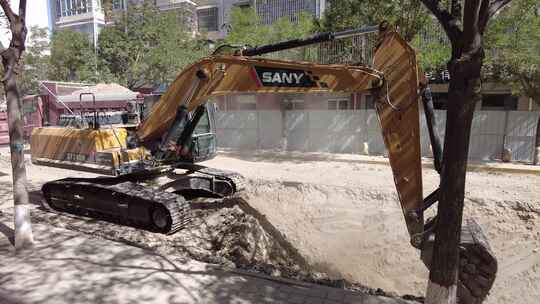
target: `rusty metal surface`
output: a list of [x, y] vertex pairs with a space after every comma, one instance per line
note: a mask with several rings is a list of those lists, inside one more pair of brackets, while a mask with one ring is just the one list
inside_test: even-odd
[[419, 111], [418, 107], [420, 78], [414, 50], [395, 32], [381, 33], [380, 42], [375, 52], [374, 61], [375, 68], [384, 73], [384, 84], [378, 93], [376, 106], [385, 144], [387, 149], [396, 187], [409, 232], [411, 234], [423, 232], [423, 220], [420, 212], [417, 217], [410, 216], [410, 212], [416, 210], [422, 206], [423, 199], [420, 148]]

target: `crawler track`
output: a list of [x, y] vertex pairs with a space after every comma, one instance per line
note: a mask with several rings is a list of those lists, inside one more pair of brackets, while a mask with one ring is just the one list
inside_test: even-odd
[[95, 217], [107, 218], [119, 222], [136, 226], [145, 229], [162, 233], [171, 234], [181, 229], [191, 221], [189, 203], [181, 196], [173, 193], [157, 192], [150, 188], [133, 182], [124, 182], [112, 185], [96, 183], [92, 178], [68, 178], [46, 183], [43, 187], [42, 191], [47, 202], [53, 209], [61, 212], [82, 213]]
[[180, 190], [169, 187], [160, 190], [147, 185], [155, 181], [160, 177], [174, 175], [172, 170], [159, 171], [159, 170], [139, 172], [118, 177], [82, 178], [69, 178], [48, 182], [42, 186], [42, 190], [45, 200], [55, 211], [87, 215], [137, 227], [148, 230], [166, 234], [173, 234], [186, 226], [193, 218], [189, 200], [199, 194], [206, 197], [224, 197], [232, 195], [243, 187], [243, 178], [238, 173], [197, 166], [187, 169], [190, 173], [176, 176], [172, 184], [177, 186]]

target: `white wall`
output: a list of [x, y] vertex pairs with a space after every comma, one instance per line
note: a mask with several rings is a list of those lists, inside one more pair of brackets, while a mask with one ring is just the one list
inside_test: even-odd
[[[238, 111], [218, 112], [216, 119], [219, 147], [242, 149], [286, 149], [292, 151], [327, 152], [336, 153], [352, 153], [378, 155], [386, 154], [375, 110], [358, 110], [336, 111], [314, 110], [312, 111], [287, 111], [283, 113], [279, 111]], [[469, 155], [470, 160], [494, 160], [501, 159], [503, 147], [511, 148], [513, 161], [532, 161], [536, 126], [540, 112], [506, 111], [476, 111], [474, 117], [471, 132]], [[423, 156], [432, 156], [424, 114], [421, 113], [420, 121], [421, 127], [421, 147]], [[437, 130], [442, 138], [444, 135], [446, 114], [444, 110], [436, 110]]]

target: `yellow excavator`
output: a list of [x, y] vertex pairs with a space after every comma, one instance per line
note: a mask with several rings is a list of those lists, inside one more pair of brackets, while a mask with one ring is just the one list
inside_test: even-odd
[[[181, 72], [139, 126], [100, 128], [96, 119], [88, 128], [47, 127], [34, 129], [31, 138], [32, 161], [37, 164], [103, 172], [114, 176], [93, 178], [69, 178], [48, 182], [42, 188], [44, 197], [52, 208], [62, 212], [72, 212], [83, 210], [85, 214], [110, 217], [149, 230], [170, 234], [182, 229], [190, 220], [190, 201], [203, 197], [221, 198], [233, 195], [244, 187], [241, 176], [236, 173], [204, 167], [195, 163], [213, 158], [216, 154], [216, 140], [214, 116], [215, 108], [208, 101], [211, 97], [239, 93], [371, 93], [376, 99], [375, 105], [411, 244], [421, 250], [421, 258], [429, 269], [437, 219], [425, 221], [424, 212], [438, 200], [438, 188], [423, 199], [419, 118], [419, 103], [422, 102], [430, 135], [436, 170], [440, 172], [442, 165], [441, 142], [434, 128], [433, 104], [427, 81], [418, 66], [415, 52], [396, 32], [383, 25], [333, 33], [324, 33], [305, 38], [252, 48], [219, 47], [213, 55], [195, 62]], [[497, 261], [479, 227], [472, 221], [466, 221], [462, 233], [460, 247], [460, 269], [458, 295], [462, 303], [481, 303], [493, 284], [497, 271]], [[257, 57], [264, 54], [374, 31], [378, 31], [378, 42], [374, 50], [373, 67], [286, 61]]]

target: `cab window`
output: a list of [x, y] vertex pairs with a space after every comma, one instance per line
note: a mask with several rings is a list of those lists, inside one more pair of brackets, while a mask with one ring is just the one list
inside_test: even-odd
[[194, 135], [204, 134], [206, 133], [210, 133], [210, 123], [209, 119], [208, 114], [206, 111], [200, 119], [194, 130]]

